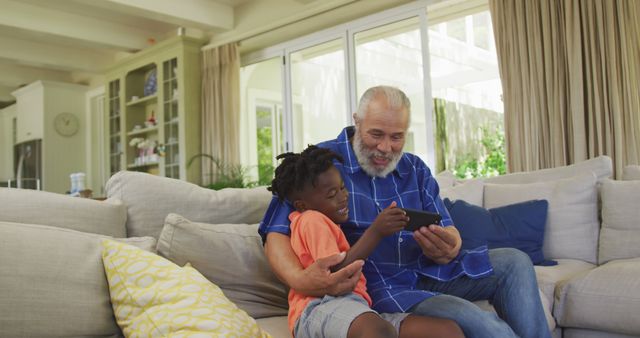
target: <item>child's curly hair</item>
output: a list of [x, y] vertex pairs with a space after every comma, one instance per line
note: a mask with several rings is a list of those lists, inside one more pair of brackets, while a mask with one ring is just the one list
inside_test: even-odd
[[334, 159], [344, 164], [342, 156], [328, 149], [318, 147], [310, 144], [305, 150], [300, 153], [294, 153], [290, 152], [281, 154], [275, 158], [283, 160], [275, 170], [275, 176], [268, 190], [278, 197], [280, 201], [291, 197], [292, 193], [302, 191], [309, 182], [314, 186], [319, 175], [329, 169], [333, 164]]

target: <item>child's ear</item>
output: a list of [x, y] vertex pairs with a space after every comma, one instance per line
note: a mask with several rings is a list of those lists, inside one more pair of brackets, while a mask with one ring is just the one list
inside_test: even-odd
[[305, 202], [299, 199], [297, 201], [296, 199], [293, 203], [294, 208], [298, 211], [301, 212], [306, 210]]

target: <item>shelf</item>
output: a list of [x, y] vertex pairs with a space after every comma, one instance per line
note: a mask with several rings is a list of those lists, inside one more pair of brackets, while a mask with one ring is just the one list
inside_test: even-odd
[[129, 107], [133, 106], [144, 105], [155, 102], [157, 97], [157, 94], [153, 94], [138, 99], [127, 102], [126, 105]]
[[139, 164], [140, 165], [133, 164], [129, 164], [127, 165], [127, 169], [133, 169], [144, 168], [152, 166], [156, 166], [160, 163], [158, 162], [147, 162], [149, 163]]
[[153, 127], [139, 129], [131, 131], [127, 133], [127, 136], [131, 136], [145, 134], [158, 131], [158, 127], [157, 126], [153, 126]]

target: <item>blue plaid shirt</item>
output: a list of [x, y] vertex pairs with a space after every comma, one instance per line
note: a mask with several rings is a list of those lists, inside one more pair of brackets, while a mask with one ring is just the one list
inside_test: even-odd
[[[390, 205], [393, 200], [401, 207], [426, 210], [439, 213], [442, 217], [441, 225], [445, 226], [454, 225], [439, 195], [439, 188], [429, 169], [423, 161], [415, 155], [404, 153], [395, 170], [384, 178], [371, 177], [361, 169], [349, 140], [354, 132], [353, 127], [346, 127], [336, 139], [318, 144], [318, 146], [330, 149], [341, 155], [346, 160], [344, 164], [335, 164], [341, 173], [349, 193], [349, 222], [340, 225], [351, 245], [355, 243], [376, 218], [380, 211]], [[383, 239], [365, 262], [363, 272], [367, 280], [367, 289], [373, 301], [372, 308], [382, 313], [405, 312], [414, 305], [438, 293], [415, 289], [417, 280], [421, 275], [443, 281], [448, 281], [464, 275], [474, 279], [490, 275], [493, 271], [490, 263], [486, 246], [470, 251], [463, 251], [449, 264], [439, 265], [424, 256], [420, 247], [412, 236], [412, 232], [401, 231]], [[280, 203], [275, 195], [260, 225], [259, 231], [263, 238], [271, 231], [290, 235], [288, 216], [293, 209], [289, 202]]]

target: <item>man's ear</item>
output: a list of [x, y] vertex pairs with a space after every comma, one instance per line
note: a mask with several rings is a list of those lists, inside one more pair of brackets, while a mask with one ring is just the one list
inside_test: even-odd
[[359, 123], [359, 119], [356, 113], [353, 113], [352, 116], [354, 123], [354, 125], [357, 125]]
[[298, 199], [294, 201], [293, 200], [293, 205], [296, 210], [300, 212], [302, 212], [306, 210], [306, 206], [303, 200]]

